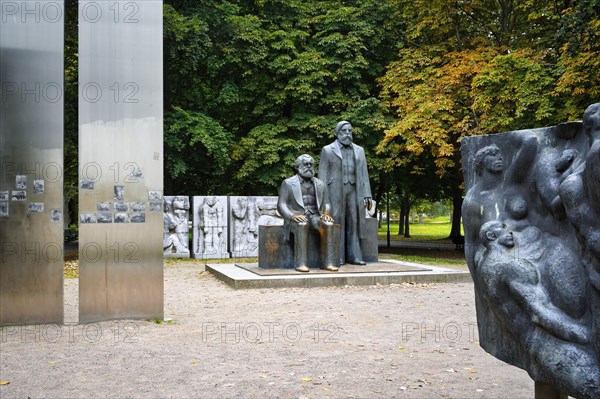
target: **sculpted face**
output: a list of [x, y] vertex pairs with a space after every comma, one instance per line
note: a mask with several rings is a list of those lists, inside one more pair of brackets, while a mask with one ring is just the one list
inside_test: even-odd
[[512, 231], [507, 230], [505, 225], [502, 226], [504, 227], [497, 229], [496, 233], [498, 238], [497, 237], [497, 241], [499, 244], [509, 248], [512, 248], [515, 244], [513, 235]]
[[311, 179], [315, 175], [314, 168], [314, 159], [311, 157], [300, 157], [296, 162], [296, 166], [298, 174], [305, 180]]
[[586, 131], [590, 138], [594, 140], [600, 139], [600, 103], [596, 103], [589, 106], [585, 111], [583, 115], [583, 124]]
[[504, 170], [504, 164], [502, 155], [498, 150], [497, 152], [488, 154], [485, 156], [484, 163], [484, 167], [487, 171], [495, 174], [500, 173]]
[[353, 130], [351, 125], [349, 124], [344, 124], [339, 130], [337, 133], [337, 138], [340, 143], [345, 146], [350, 146], [348, 145], [352, 144], [353, 138], [352, 133], [353, 135]]

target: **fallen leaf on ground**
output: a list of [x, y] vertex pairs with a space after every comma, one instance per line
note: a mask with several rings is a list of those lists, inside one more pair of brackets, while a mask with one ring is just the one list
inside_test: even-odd
[[312, 378], [305, 377], [307, 378], [302, 378], [302, 381], [307, 382], [312, 381]]
[[452, 373], [456, 373], [457, 371], [455, 369], [451, 368], [444, 371], [446, 371]]
[[0, 385], [6, 385], [10, 384], [10, 381], [0, 381]]

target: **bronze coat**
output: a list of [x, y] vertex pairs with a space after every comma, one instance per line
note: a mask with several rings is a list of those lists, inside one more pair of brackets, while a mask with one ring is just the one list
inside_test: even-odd
[[[297, 174], [282, 182], [279, 192], [278, 203], [278, 211], [284, 220], [285, 237], [289, 241], [290, 227], [292, 217], [297, 214], [305, 214], [306, 210], [304, 205], [301, 187], [301, 179]], [[321, 215], [325, 212], [330, 213], [330, 205], [328, 195], [327, 188], [323, 181], [313, 177], [312, 179], [315, 189], [316, 198], [319, 215]]]
[[[342, 156], [339, 142], [337, 140], [332, 143], [323, 147], [319, 164], [319, 170], [318, 177], [327, 184], [329, 196], [332, 206], [332, 214], [336, 223], [343, 225], [341, 218], [341, 213], [345, 206], [343, 202], [343, 185], [342, 162]], [[353, 143], [352, 145], [355, 162], [356, 197], [358, 220], [358, 229], [360, 238], [365, 238], [365, 232], [366, 214], [364, 205], [364, 198], [372, 198], [365, 153], [362, 147]]]

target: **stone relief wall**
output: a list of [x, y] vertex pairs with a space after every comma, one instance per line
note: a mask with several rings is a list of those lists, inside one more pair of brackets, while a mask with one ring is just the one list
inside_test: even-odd
[[583, 122], [571, 122], [552, 127], [517, 131], [494, 135], [465, 138], [462, 142], [463, 169], [467, 193], [463, 205], [463, 221], [465, 233], [465, 254], [474, 281], [478, 323], [481, 347], [499, 359], [526, 370], [535, 381], [553, 386], [564, 394], [584, 398], [600, 398], [600, 104], [592, 104], [583, 115]]
[[228, 224], [227, 213], [227, 196], [195, 196], [193, 200], [193, 250], [194, 258], [228, 258], [229, 254], [227, 250], [227, 228]]
[[233, 196], [229, 198], [230, 212], [230, 219], [229, 246], [232, 258], [245, 257], [254, 257], [258, 256], [258, 226], [283, 225], [283, 220], [277, 212], [277, 196]]
[[225, 258], [254, 257], [258, 256], [258, 226], [268, 226], [283, 225], [283, 220], [277, 213], [277, 196], [194, 196], [191, 208], [188, 196], [164, 196], [164, 251], [165, 257], [189, 257], [189, 223], [191, 211], [192, 229], [192, 254], [194, 258]]
[[188, 224], [190, 204], [189, 203], [189, 197], [185, 196], [164, 196], [164, 213], [163, 217], [164, 225], [164, 238], [163, 243], [164, 257], [190, 257], [188, 232], [189, 234], [189, 228]]

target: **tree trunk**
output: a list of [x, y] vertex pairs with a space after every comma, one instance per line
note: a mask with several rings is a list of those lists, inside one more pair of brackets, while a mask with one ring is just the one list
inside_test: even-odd
[[403, 235], [405, 230], [404, 228], [405, 220], [407, 214], [406, 210], [406, 206], [404, 200], [404, 199], [401, 194], [399, 195], [400, 199], [400, 213], [398, 225], [399, 229], [398, 230], [398, 235]]
[[375, 211], [377, 214], [383, 208], [380, 205], [383, 195], [386, 189], [386, 184], [380, 182], [377, 186], [375, 193], [375, 198], [372, 199], [376, 202], [376, 206]]
[[63, 228], [65, 229], [69, 228], [70, 224], [71, 224], [70, 209], [69, 205], [70, 199], [65, 196], [63, 200], [64, 201], [63, 206]]
[[405, 207], [405, 214], [404, 233], [404, 237], [406, 238], [410, 238], [410, 197], [408, 193], [406, 193], [404, 197], [403, 203]]
[[461, 211], [463, 199], [461, 190], [457, 190], [453, 196], [453, 211], [451, 221], [452, 219], [452, 225], [450, 234], [449, 238], [457, 238], [461, 237]]

